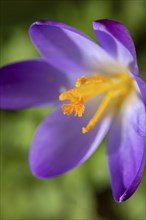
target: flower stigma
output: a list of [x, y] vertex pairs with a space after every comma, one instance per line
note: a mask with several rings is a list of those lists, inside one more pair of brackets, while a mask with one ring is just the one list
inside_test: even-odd
[[87, 126], [82, 128], [82, 133], [84, 134], [93, 129], [102, 116], [109, 104], [114, 100], [114, 105], [115, 107], [119, 107], [123, 102], [126, 97], [131, 93], [135, 87], [133, 78], [129, 75], [128, 71], [126, 70], [125, 72], [114, 75], [105, 76], [98, 74], [94, 74], [96, 75], [85, 77], [87, 76], [83, 76], [79, 78], [78, 78], [75, 84], [75, 88], [72, 89], [64, 92], [60, 94], [59, 99], [60, 101], [69, 100], [70, 102], [62, 105], [63, 114], [70, 115], [71, 115], [73, 112], [75, 116], [82, 117], [85, 111], [85, 103], [91, 99], [92, 98], [104, 93], [104, 97], [101, 102], [99, 107], [96, 112], [87, 125]]

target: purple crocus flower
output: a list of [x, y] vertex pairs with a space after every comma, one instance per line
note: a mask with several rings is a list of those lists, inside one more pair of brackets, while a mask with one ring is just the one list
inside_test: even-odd
[[29, 31], [31, 39], [43, 57], [7, 65], [1, 68], [0, 77], [1, 98], [0, 107], [6, 109], [20, 109], [35, 106], [58, 104], [57, 109], [47, 116], [37, 129], [32, 144], [29, 157], [30, 167], [32, 172], [36, 177], [43, 178], [48, 178], [60, 175], [68, 171], [81, 164], [91, 156], [108, 132], [107, 149], [108, 164], [113, 194], [115, 200], [121, 202], [129, 198], [136, 190], [141, 180], [144, 171], [145, 161], [145, 157], [144, 136], [146, 132], [145, 123], [145, 110], [146, 98], [145, 83], [138, 75], [138, 69], [134, 44], [128, 31], [123, 25], [115, 21], [109, 20], [98, 20], [93, 23], [93, 28], [100, 44], [100, 46], [83, 33], [76, 29], [65, 24], [52, 21], [38, 21], [32, 24]]

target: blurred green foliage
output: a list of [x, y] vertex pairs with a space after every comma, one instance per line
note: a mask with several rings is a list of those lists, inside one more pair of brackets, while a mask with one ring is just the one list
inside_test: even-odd
[[[145, 209], [146, 205], [146, 182], [144, 177], [136, 193], [127, 201], [121, 204], [115, 203], [112, 196], [106, 162], [105, 140], [96, 152], [85, 164], [62, 176], [57, 178], [46, 180], [40, 180], [33, 177], [29, 169], [28, 160], [28, 154], [34, 132], [37, 126], [48, 113], [52, 109], [48, 108], [40, 108], [17, 111], [1, 111], [0, 117], [1, 121], [0, 139], [1, 147], [1, 220], [19, 220], [23, 219], [27, 220], [56, 219], [71, 220], [75, 219], [90, 220], [142, 220], [146, 219]], [[134, 40], [136, 47], [141, 76], [145, 79], [146, 63], [145, 65], [146, 57], [145, 31], [146, 19], [146, 2], [143, 0], [124, 0], [120, 1], [104, 0], [60, 0], [56, 1], [50, 0], [1, 0], [1, 65], [20, 60], [32, 58], [39, 55], [30, 41], [28, 33], [28, 29], [31, 23], [37, 20], [44, 19], [55, 20], [63, 22], [73, 26], [81, 30], [96, 40], [91, 26], [93, 20], [105, 18], [115, 19], [121, 22], [127, 26]]]

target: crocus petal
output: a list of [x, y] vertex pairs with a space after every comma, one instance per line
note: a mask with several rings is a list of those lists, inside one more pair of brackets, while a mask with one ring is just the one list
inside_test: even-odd
[[134, 193], [138, 186], [140, 182], [143, 175], [144, 169], [145, 164], [146, 154], [144, 143], [144, 138], [137, 132], [135, 128], [135, 124], [131, 123], [132, 120], [136, 120], [139, 116], [140, 111], [133, 111], [133, 107], [130, 107], [121, 118], [121, 112], [116, 114], [114, 120], [110, 129], [108, 140], [108, 150], [107, 148], [108, 156], [108, 162], [109, 168], [112, 187], [113, 194], [115, 201], [120, 202], [126, 200]]
[[133, 104], [130, 106], [132, 107], [127, 109], [128, 114], [131, 114], [131, 116], [129, 120], [129, 124], [130, 122], [134, 127], [137, 133], [142, 136], [146, 136], [146, 109], [144, 104], [140, 97], [138, 95], [134, 97]]
[[111, 56], [108, 55], [105, 50], [96, 44], [87, 36], [74, 28], [73, 28], [62, 23], [58, 23], [54, 21], [37, 21], [31, 25], [29, 32], [31, 38], [33, 42], [46, 60], [51, 64], [56, 67], [65, 72], [76, 74], [85, 74], [86, 71], [89, 75], [89, 72], [94, 72], [94, 73], [102, 68], [106, 65], [109, 66], [108, 63], [112, 63], [114, 62]]
[[136, 76], [134, 77], [138, 85], [142, 98], [145, 105], [146, 108], [146, 82], [143, 81], [140, 77]]
[[[136, 53], [133, 41], [128, 30], [125, 26], [118, 22], [117, 21], [104, 19], [105, 20], [98, 20], [93, 22], [93, 27], [98, 40], [103, 48], [110, 54], [114, 57], [116, 58], [116, 57], [123, 62], [127, 62], [129, 63], [131, 68], [131, 72], [137, 75], [138, 73], [138, 68], [136, 58]], [[133, 60], [131, 60], [131, 56], [132, 54]], [[130, 62], [133, 61], [132, 63]]]
[[34, 175], [40, 178], [48, 178], [60, 175], [72, 169], [85, 161], [95, 150], [105, 135], [109, 126], [109, 119], [104, 119], [101, 124], [97, 125], [93, 130], [86, 134], [81, 134], [82, 127], [86, 125], [89, 119], [88, 116], [79, 118], [72, 116], [64, 116], [60, 107], [56, 110], [44, 120], [38, 128], [34, 137], [31, 150], [29, 159], [32, 172]]
[[3, 67], [0, 70], [0, 107], [8, 109], [16, 109], [29, 107], [38, 105], [47, 104], [53, 104], [58, 102], [58, 98], [61, 87], [68, 87], [68, 81], [66, 76], [60, 71], [51, 66], [43, 60], [39, 59], [34, 60], [29, 60], [11, 64]]

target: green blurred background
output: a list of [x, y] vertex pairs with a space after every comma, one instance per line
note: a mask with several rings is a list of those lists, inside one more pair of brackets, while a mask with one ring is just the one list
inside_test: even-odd
[[[29, 169], [28, 160], [28, 154], [34, 132], [37, 126], [51, 109], [47, 108], [33, 108], [28, 110], [14, 111], [1, 111], [1, 129], [0, 131], [1, 151], [1, 220], [28, 220], [56, 219], [69, 220], [77, 219], [84, 220], [146, 220], [146, 214], [145, 210], [146, 204], [146, 178], [144, 177], [136, 193], [127, 201], [121, 204], [115, 203], [112, 196], [106, 160], [105, 140], [95, 153], [85, 164], [62, 176], [57, 178], [46, 180], [40, 180], [33, 177]], [[1, 65], [16, 61], [31, 58], [39, 55], [38, 54], [31, 42], [28, 35], [28, 29], [31, 23], [37, 20], [44, 19], [56, 20], [73, 26], [81, 30], [93, 38], [95, 38], [92, 28], [92, 21], [98, 19], [106, 18], [115, 19], [121, 22], [127, 26], [134, 40], [136, 46], [139, 66], [142, 78], [145, 78], [146, 68], [146, 46], [145, 42], [146, 30], [146, 2], [143, 0], [125, 0], [119, 1], [101, 0], [65, 0], [18, 0], [1, 0]]]

